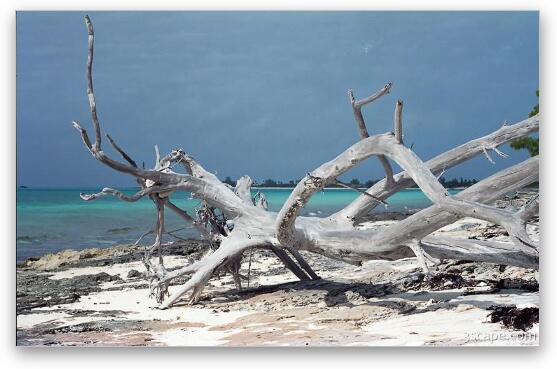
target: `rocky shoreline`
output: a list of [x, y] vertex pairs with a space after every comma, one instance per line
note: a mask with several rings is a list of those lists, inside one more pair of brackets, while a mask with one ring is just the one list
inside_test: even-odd
[[[522, 268], [464, 261], [444, 261], [430, 278], [425, 278], [414, 258], [393, 261], [371, 261], [356, 267], [309, 253], [303, 253], [322, 280], [299, 282], [269, 251], [257, 251], [243, 260], [242, 273], [250, 276], [250, 284], [240, 291], [235, 290], [231, 277], [223, 275], [210, 281], [199, 304], [191, 306], [181, 303], [167, 310], [160, 310], [149, 296], [141, 261], [143, 248], [135, 246], [120, 246], [112, 248], [62, 252], [28, 260], [17, 266], [17, 344], [23, 346], [51, 345], [149, 346], [274, 345], [318, 346], [327, 345], [537, 345], [539, 338], [539, 290], [536, 272]], [[440, 231], [446, 235], [506, 239], [505, 230], [481, 221], [464, 219]], [[165, 263], [172, 269], [201, 257], [207, 247], [202, 241], [188, 240], [165, 247]], [[520, 206], [532, 193], [525, 193], [499, 201], [498, 206]], [[382, 214], [366, 220], [391, 222], [408, 214]], [[538, 220], [528, 226], [529, 233], [539, 238]], [[174, 289], [183, 279], [174, 281]]]

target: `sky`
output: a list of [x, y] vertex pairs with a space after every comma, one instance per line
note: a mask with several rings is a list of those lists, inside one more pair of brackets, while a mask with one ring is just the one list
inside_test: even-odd
[[[351, 88], [359, 99], [374, 92], [391, 81], [394, 85], [391, 93], [362, 109], [370, 133], [391, 132], [396, 99], [404, 101], [403, 122], [404, 140], [424, 161], [453, 147], [498, 129], [504, 122], [513, 123], [525, 119], [536, 102], [539, 73], [538, 12], [88, 12], [95, 27], [94, 86], [102, 132], [108, 133], [138, 162], [153, 167], [155, 143], [163, 154], [179, 147], [196, 158], [206, 168], [222, 178], [229, 176], [235, 179], [246, 174], [259, 181], [269, 178], [284, 180], [296, 179], [336, 156], [359, 139], [347, 93]], [[75, 119], [93, 135], [86, 91], [87, 34], [82, 12], [18, 12], [16, 17], [17, 119], [17, 184], [38, 187], [130, 186], [135, 181], [94, 161], [70, 122]], [[446, 177], [482, 178], [525, 159], [528, 153], [502, 147], [511, 158], [504, 159], [494, 155], [495, 166], [481, 156], [448, 171]], [[378, 179], [384, 175], [376, 159], [370, 159], [341, 178]], [[119, 159], [104, 139], [104, 150]]]

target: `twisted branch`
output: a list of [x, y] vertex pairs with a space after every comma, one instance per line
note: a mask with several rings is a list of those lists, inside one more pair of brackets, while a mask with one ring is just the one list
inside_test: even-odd
[[[335, 158], [309, 173], [299, 182], [278, 214], [266, 211], [267, 202], [262, 192], [251, 198], [252, 179], [242, 176], [233, 190], [179, 148], [161, 158], [157, 145], [155, 169], [140, 168], [107, 134], [108, 141], [128, 164], [110, 158], [101, 149], [101, 132], [93, 89], [92, 72], [94, 33], [89, 17], [84, 17], [88, 32], [87, 91], [96, 141], [91, 142], [86, 130], [74, 122], [86, 147], [96, 160], [117, 171], [133, 176], [143, 189], [130, 196], [108, 187], [98, 193], [79, 195], [88, 202], [109, 195], [131, 203], [148, 195], [157, 207], [157, 221], [155, 227], [155, 241], [145, 254], [144, 262], [148, 271], [151, 292], [164, 308], [172, 305], [185, 293], [191, 291], [190, 303], [197, 302], [206, 283], [219, 270], [230, 271], [238, 290], [241, 286], [240, 266], [243, 251], [266, 247], [274, 252], [287, 267], [302, 280], [319, 278], [297, 250], [303, 249], [354, 263], [373, 258], [391, 259], [406, 256], [412, 249], [426, 271], [426, 259], [447, 258], [488, 261], [538, 268], [538, 247], [526, 233], [526, 222], [538, 212], [539, 199], [535, 198], [515, 213], [484, 204], [536, 180], [539, 172], [538, 158], [533, 158], [478, 183], [455, 196], [450, 196], [438, 180], [440, 172], [484, 152], [492, 160], [487, 150], [492, 150], [501, 157], [507, 156], [496, 148], [500, 144], [535, 131], [539, 128], [538, 115], [511, 126], [506, 125], [491, 134], [460, 146], [424, 163], [411, 149], [403, 145], [402, 122], [402, 102], [398, 101], [395, 111], [394, 132], [370, 137], [361, 112], [362, 107], [388, 93], [392, 87], [390, 83], [376, 93], [358, 101], [349, 93], [361, 140]], [[313, 194], [331, 183], [340, 183], [336, 178], [370, 156], [377, 156], [385, 170], [386, 178], [374, 185], [344, 209], [328, 218], [301, 217], [300, 212]], [[169, 209], [196, 228], [213, 245], [202, 259], [172, 272], [167, 272], [163, 264], [164, 207]], [[352, 221], [365, 214], [394, 193], [416, 183], [435, 205], [389, 227], [376, 227], [366, 230], [355, 228]], [[499, 224], [507, 230], [514, 243], [489, 242], [477, 240], [450, 240], [430, 233], [465, 216], [470, 216]], [[195, 219], [172, 202], [170, 198], [177, 191], [190, 191], [191, 197], [202, 200]], [[174, 278], [193, 272], [190, 279], [167, 299], [169, 282]], [[405, 170], [394, 177], [388, 157]], [[188, 174], [175, 173], [172, 169], [178, 165], [182, 165]], [[158, 250], [158, 265], [151, 262], [151, 254]]]

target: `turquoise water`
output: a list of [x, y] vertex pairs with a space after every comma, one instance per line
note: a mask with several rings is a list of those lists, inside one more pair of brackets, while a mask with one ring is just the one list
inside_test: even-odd
[[[153, 228], [155, 220], [153, 203], [148, 199], [143, 199], [135, 203], [128, 203], [109, 197], [89, 202], [82, 201], [79, 196], [80, 192], [90, 193], [100, 191], [100, 188], [79, 189], [17, 189], [17, 257], [18, 263], [29, 257], [70, 248], [79, 249], [90, 247], [105, 247], [117, 244], [135, 242], [140, 235]], [[359, 195], [356, 191], [345, 189], [328, 189], [314, 195], [302, 214], [312, 216], [326, 216], [341, 209]], [[388, 211], [396, 211], [426, 207], [432, 204], [419, 189], [410, 189], [397, 193], [387, 200], [389, 204]], [[265, 194], [271, 211], [278, 211], [289, 195], [292, 189], [258, 189]], [[173, 196], [174, 203], [192, 214], [199, 201], [188, 199], [188, 193]], [[166, 212], [166, 229], [171, 230], [184, 227], [184, 223], [174, 214]], [[189, 227], [175, 234], [187, 238], [197, 238], [197, 232]], [[133, 194], [136, 189], [126, 189], [124, 193]], [[385, 206], [379, 206], [375, 211], [385, 211]], [[144, 242], [152, 242], [147, 237]]]

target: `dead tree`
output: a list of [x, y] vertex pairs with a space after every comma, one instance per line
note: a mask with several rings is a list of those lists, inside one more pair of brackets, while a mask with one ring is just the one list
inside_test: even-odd
[[[86, 202], [110, 195], [131, 203], [147, 196], [155, 203], [157, 211], [154, 244], [146, 251], [144, 259], [150, 281], [151, 291], [163, 308], [167, 308], [191, 290], [190, 303], [197, 303], [208, 280], [220, 269], [232, 273], [237, 287], [241, 288], [240, 261], [245, 251], [257, 248], [269, 249], [301, 280], [318, 279], [317, 275], [298, 251], [304, 250], [354, 264], [373, 259], [393, 260], [415, 255], [425, 272], [429, 272], [428, 262], [440, 259], [460, 259], [491, 262], [537, 269], [539, 257], [538, 245], [526, 233], [526, 222], [539, 211], [537, 197], [516, 212], [488, 205], [509, 192], [517, 190], [539, 179], [539, 158], [534, 157], [501, 171], [452, 197], [437, 179], [443, 171], [484, 153], [490, 161], [489, 150], [504, 156], [497, 146], [539, 130], [538, 115], [511, 125], [505, 125], [489, 135], [470, 141], [424, 162], [403, 143], [402, 102], [397, 101], [392, 132], [370, 136], [360, 109], [391, 91], [392, 83], [367, 98], [356, 100], [350, 91], [350, 98], [361, 139], [336, 157], [308, 173], [296, 186], [278, 213], [268, 211], [263, 193], [252, 198], [250, 190], [253, 181], [247, 176], [240, 177], [235, 188], [222, 182], [181, 149], [174, 150], [162, 158], [156, 148], [156, 162], [153, 169], [140, 168], [130, 156], [107, 134], [108, 141], [126, 162], [115, 161], [103, 151], [101, 144], [101, 127], [97, 116], [92, 74], [94, 31], [90, 18], [85, 16], [88, 34], [87, 87], [95, 141], [90, 140], [87, 131], [74, 121], [74, 126], [80, 133], [85, 146], [96, 160], [117, 171], [134, 177], [141, 188], [135, 195], [128, 196], [114, 189], [104, 188], [100, 193], [80, 195]], [[301, 211], [315, 192], [338, 182], [337, 178], [363, 161], [373, 156], [378, 157], [386, 173], [386, 178], [368, 189], [342, 210], [325, 218], [299, 216]], [[177, 270], [166, 271], [162, 253], [165, 209], [172, 211], [198, 230], [212, 245], [204, 257]], [[358, 220], [395, 193], [416, 184], [433, 203], [433, 205], [387, 227], [372, 226], [365, 229], [355, 227]], [[499, 242], [433, 236], [433, 232], [463, 217], [472, 217], [500, 225], [507, 231], [512, 242]], [[189, 214], [171, 201], [176, 192], [190, 192], [192, 197], [202, 200], [202, 207], [194, 214]], [[167, 298], [169, 284], [174, 278], [190, 274], [190, 278]], [[389, 160], [398, 164], [404, 170], [395, 175]], [[184, 173], [177, 172], [177, 168], [183, 168]]]

